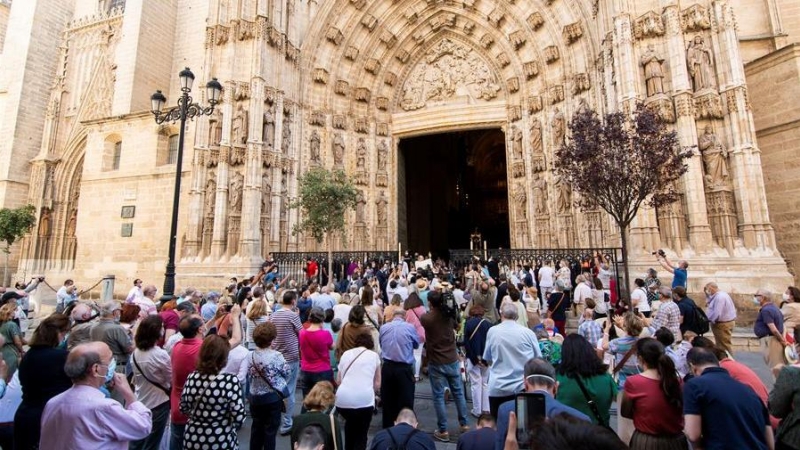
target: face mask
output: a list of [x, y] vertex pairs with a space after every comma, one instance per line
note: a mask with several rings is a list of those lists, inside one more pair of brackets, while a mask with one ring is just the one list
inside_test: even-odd
[[67, 349], [67, 345], [69, 334], [70, 333], [66, 333], [64, 337], [60, 342], [58, 346], [58, 348], [63, 349]]
[[111, 361], [110, 362], [107, 367], [107, 371], [105, 375], [104, 376], [104, 384], [111, 382], [114, 376], [116, 368], [116, 359], [112, 357]]
[[785, 293], [783, 293], [782, 296], [783, 301], [788, 301], [790, 298], [789, 294]]
[[758, 298], [757, 297], [753, 297], [752, 300], [754, 305], [760, 305], [760, 302]]

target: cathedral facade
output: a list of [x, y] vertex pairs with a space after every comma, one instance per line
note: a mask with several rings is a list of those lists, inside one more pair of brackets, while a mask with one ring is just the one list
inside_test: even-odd
[[[681, 200], [660, 210], [642, 209], [631, 228], [632, 274], [656, 264], [650, 252], [663, 247], [672, 258], [691, 261], [690, 291], [697, 292], [712, 278], [735, 294], [764, 286], [781, 292], [792, 280], [788, 264], [800, 258], [800, 237], [791, 232], [800, 219], [786, 214], [783, 196], [793, 188], [790, 160], [799, 161], [795, 133], [800, 108], [772, 109], [797, 86], [775, 93], [769, 87], [782, 80], [798, 86], [800, 13], [785, 0], [500, 0], [18, 0], [0, 4], [0, 21], [5, 28], [0, 80], [0, 121], [5, 139], [0, 146], [0, 205], [14, 207], [28, 202], [37, 208], [38, 227], [14, 249], [18, 278], [38, 274], [90, 282], [110, 273], [118, 276], [120, 293], [137, 277], [160, 284], [166, 259], [179, 130], [177, 124], [155, 124], [148, 97], [160, 88], [173, 106], [180, 94], [177, 73], [187, 66], [195, 73], [194, 100], [207, 105], [202, 86], [214, 76], [224, 85], [223, 99], [212, 114], [187, 123], [178, 240], [178, 284], [217, 287], [230, 276], [255, 271], [267, 252], [327, 249], [293, 230], [299, 211], [288, 206], [298, 191], [298, 175], [317, 165], [345, 170], [359, 189], [358, 206], [347, 216], [348, 234], [332, 243], [336, 249], [390, 250], [405, 246], [410, 224], [405, 209], [407, 168], [398, 149], [401, 140], [434, 133], [496, 128], [505, 135], [508, 231], [512, 248], [619, 247], [619, 232], [605, 212], [577, 210], [571, 190], [552, 173], [554, 150], [569, 137], [569, 118], [581, 108], [631, 112], [640, 101], [658, 110], [693, 154], [680, 186]], [[762, 130], [770, 146], [768, 155], [759, 146]], [[783, 216], [777, 224], [769, 213], [773, 204]]]

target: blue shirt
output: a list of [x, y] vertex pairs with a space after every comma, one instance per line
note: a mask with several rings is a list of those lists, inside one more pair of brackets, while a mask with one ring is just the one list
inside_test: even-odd
[[501, 323], [489, 329], [483, 359], [490, 364], [488, 387], [490, 396], [500, 397], [515, 394], [523, 389], [523, 375], [525, 363], [533, 358], [541, 358], [542, 354], [536, 336], [529, 328], [523, 327], [514, 321], [504, 319]]
[[784, 331], [784, 321], [783, 314], [774, 303], [770, 302], [761, 308], [756, 319], [754, 326], [754, 333], [756, 337], [760, 338], [772, 335], [772, 334], [768, 326], [771, 322], [782, 335]]
[[413, 354], [413, 350], [419, 347], [420, 342], [414, 326], [406, 322], [403, 318], [396, 317], [390, 322], [388, 322], [381, 326], [379, 338], [381, 349], [382, 359], [401, 363], [414, 364], [415, 360]]
[[475, 429], [466, 433], [461, 435], [458, 440], [456, 450], [482, 450], [491, 449], [496, 439], [497, 434], [496, 430], [492, 428], [484, 427], [485, 428]]
[[679, 286], [686, 288], [687, 286], [687, 282], [688, 274], [686, 269], [680, 268], [674, 268], [673, 271], [672, 289], [673, 289]]
[[702, 421], [703, 448], [707, 450], [724, 450], [735, 449], [766, 450], [765, 429], [770, 423], [767, 409], [752, 389], [748, 386], [733, 379], [725, 369], [717, 367], [705, 369], [701, 376], [692, 378], [684, 386], [684, 415], [701, 415]]
[[[542, 393], [545, 397], [545, 413], [547, 418], [551, 418], [560, 414], [564, 413], [579, 420], [582, 420], [591, 423], [591, 419], [583, 413], [556, 400], [548, 391], [536, 390], [531, 392]], [[495, 450], [503, 450], [508, 429], [509, 417], [509, 413], [515, 410], [515, 400], [511, 400], [501, 404], [498, 410], [496, 438], [495, 441]]]
[[203, 319], [207, 322], [214, 318], [218, 307], [217, 303], [207, 302], [201, 308], [201, 315]]
[[467, 357], [473, 365], [477, 365], [479, 359], [482, 359], [484, 353], [488, 331], [492, 325], [489, 321], [481, 317], [471, 317], [465, 322], [464, 337], [464, 345]]
[[313, 307], [317, 307], [323, 309], [321, 310], [326, 311], [333, 308], [336, 303], [334, 298], [328, 294], [322, 293], [311, 299]]
[[385, 450], [397, 446], [401, 446], [408, 438], [405, 448], [409, 449], [420, 450], [436, 450], [435, 444], [429, 434], [420, 431], [415, 433], [408, 440], [409, 435], [415, 428], [405, 423], [401, 423], [390, 428], [382, 430], [376, 434], [371, 443], [370, 450]]

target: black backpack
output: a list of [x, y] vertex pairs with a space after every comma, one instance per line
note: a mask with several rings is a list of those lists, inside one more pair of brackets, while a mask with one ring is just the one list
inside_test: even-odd
[[695, 305], [693, 313], [693, 326], [691, 330], [701, 336], [704, 334], [709, 332], [710, 328], [710, 322], [705, 312], [699, 306]]
[[386, 430], [391, 440], [393, 445], [386, 450], [407, 450], [407, 445], [411, 438], [420, 430], [413, 428], [406, 437], [401, 444], [398, 445], [397, 441], [394, 436], [391, 432], [391, 428]]

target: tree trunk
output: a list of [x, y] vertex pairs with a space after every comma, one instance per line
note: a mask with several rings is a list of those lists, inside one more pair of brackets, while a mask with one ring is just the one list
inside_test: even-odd
[[333, 234], [332, 232], [329, 236], [328, 243], [328, 284], [333, 283], [333, 274], [332, 270], [333, 264], [332, 258], [333, 250]]
[[629, 271], [628, 248], [628, 226], [620, 226], [620, 232], [622, 252], [624, 276], [623, 281], [623, 285], [620, 290], [621, 301], [630, 306], [630, 297], [629, 293], [631, 288]]

